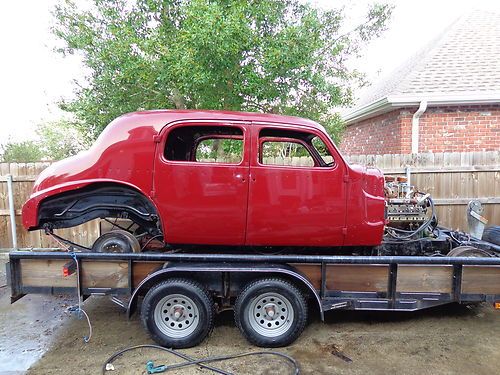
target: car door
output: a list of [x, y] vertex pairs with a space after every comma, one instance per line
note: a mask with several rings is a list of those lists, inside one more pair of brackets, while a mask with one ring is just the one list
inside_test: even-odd
[[[270, 126], [263, 124], [253, 124], [252, 129], [253, 133], [252, 153], [250, 163], [249, 205], [248, 212], [246, 245], [302, 246], [342, 246], [344, 238], [346, 213], [346, 184], [344, 183], [345, 165], [342, 159], [327, 137], [318, 130], [289, 126]], [[326, 156], [322, 157], [312, 143], [319, 143], [318, 148], [326, 149]]]
[[166, 242], [177, 244], [242, 245], [245, 238], [248, 191], [249, 155], [248, 129], [245, 123], [213, 122], [192, 122], [173, 125], [164, 130], [158, 149], [154, 177], [154, 189], [155, 201], [161, 216]]

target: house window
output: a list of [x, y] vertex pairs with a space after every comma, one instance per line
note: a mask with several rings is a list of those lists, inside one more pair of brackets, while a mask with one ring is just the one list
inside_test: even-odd
[[172, 130], [168, 135], [164, 152], [164, 156], [167, 160], [176, 161], [237, 164], [241, 162], [243, 158], [243, 149], [244, 145], [243, 136], [243, 132], [241, 128], [230, 126], [180, 126]]

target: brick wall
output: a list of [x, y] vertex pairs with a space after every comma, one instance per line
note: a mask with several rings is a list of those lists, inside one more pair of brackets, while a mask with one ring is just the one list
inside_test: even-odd
[[500, 149], [500, 105], [492, 106], [447, 107], [442, 107], [430, 108], [420, 120], [420, 145], [419, 150], [422, 152], [454, 152], [495, 151]]
[[[500, 149], [500, 104], [492, 105], [448, 107], [429, 107], [420, 119], [420, 137], [419, 152], [451, 152], [494, 151]], [[412, 117], [417, 108], [398, 109], [348, 126], [344, 133], [340, 147], [343, 153], [350, 155], [365, 154], [395, 154], [411, 152], [411, 127]]]
[[401, 149], [401, 137], [402, 133], [401, 124], [400, 111], [397, 110], [374, 117], [354, 124], [347, 127], [342, 137], [340, 148], [342, 152], [349, 155], [360, 154], [371, 154], [404, 153]]

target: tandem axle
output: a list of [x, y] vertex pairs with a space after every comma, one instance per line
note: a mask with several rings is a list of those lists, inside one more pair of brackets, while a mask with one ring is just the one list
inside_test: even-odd
[[[500, 258], [381, 256], [270, 255], [159, 253], [96, 253], [40, 252], [14, 251], [9, 254], [8, 270], [13, 302], [28, 293], [47, 294], [74, 294], [77, 286], [83, 299], [93, 295], [109, 295], [115, 300], [128, 300], [121, 305], [126, 307], [129, 318], [141, 305], [141, 319], [154, 340], [164, 346], [181, 348], [198, 345], [211, 330], [215, 313], [228, 308], [234, 309], [236, 324], [247, 339], [255, 345], [269, 347], [288, 345], [300, 335], [306, 324], [309, 302], [316, 306], [323, 320], [325, 311], [336, 309], [367, 310], [413, 311], [454, 302], [459, 303], [500, 302]], [[72, 262], [77, 262], [78, 267], [73, 267]]]

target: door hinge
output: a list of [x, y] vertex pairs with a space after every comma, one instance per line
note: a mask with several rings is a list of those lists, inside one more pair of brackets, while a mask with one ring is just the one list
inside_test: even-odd
[[160, 136], [157, 134], [153, 136], [153, 139], [154, 143], [159, 143], [160, 141]]
[[346, 184], [347, 183], [349, 182], [349, 175], [344, 175], [343, 180]]
[[347, 234], [347, 227], [343, 227], [342, 229], [342, 233], [345, 237]]
[[150, 192], [150, 196], [151, 198], [155, 198], [155, 190], [151, 190]]

